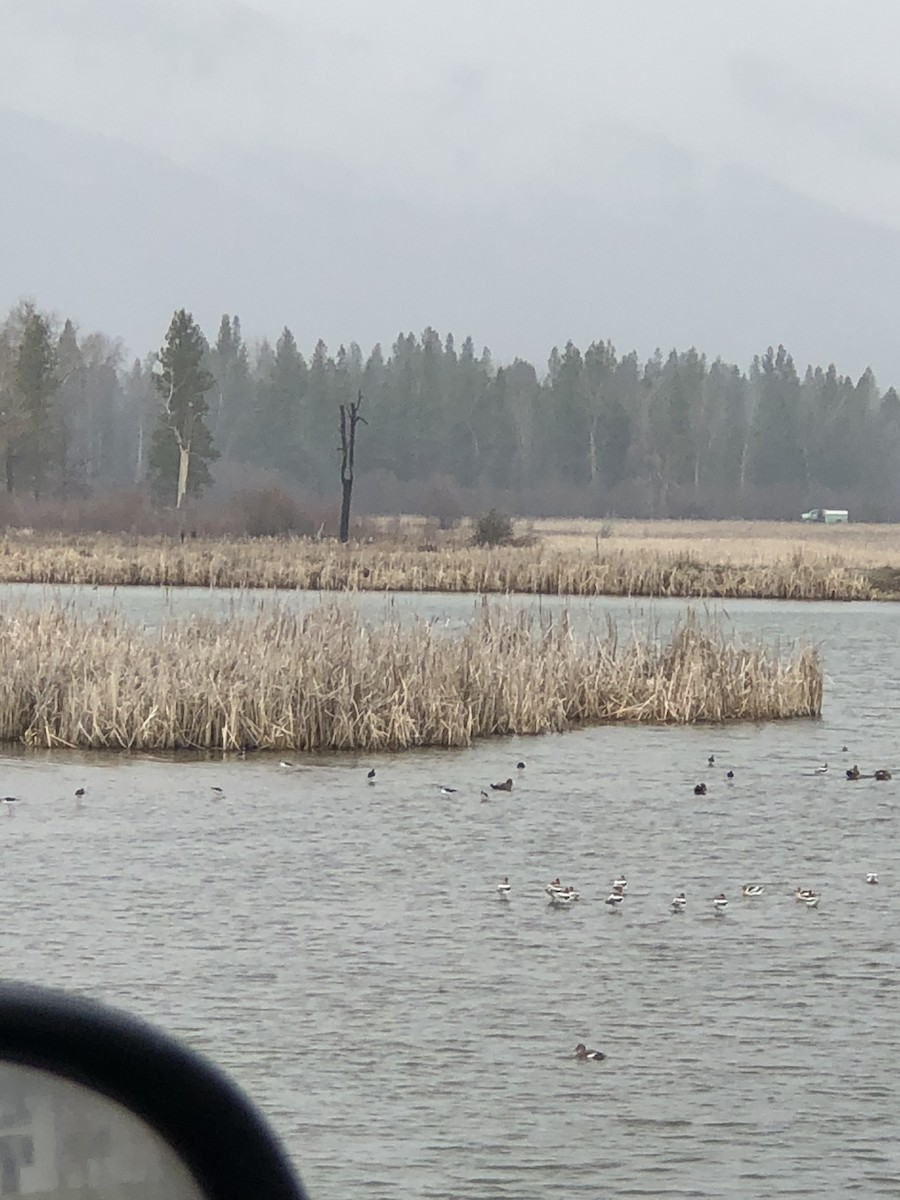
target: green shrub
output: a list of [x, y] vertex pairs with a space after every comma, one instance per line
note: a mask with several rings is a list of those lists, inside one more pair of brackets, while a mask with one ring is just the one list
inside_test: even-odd
[[473, 539], [474, 545], [491, 546], [509, 545], [514, 541], [513, 522], [510, 516], [495, 509], [491, 509], [477, 519]]

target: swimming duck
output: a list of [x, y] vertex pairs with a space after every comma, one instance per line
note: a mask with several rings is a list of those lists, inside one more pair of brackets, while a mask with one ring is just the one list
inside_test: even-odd
[[874, 772], [874, 779], [881, 781], [888, 781], [892, 779], [892, 776], [890, 771], [886, 769], [879, 769]]
[[81, 799], [85, 794], [85, 787], [80, 787], [74, 792], [75, 798]]
[[489, 801], [489, 797], [487, 792], [482, 789], [480, 793], [480, 798], [482, 803]]
[[568, 906], [572, 903], [579, 900], [579, 893], [572, 887], [559, 890], [544, 889], [549, 893], [549, 905], [563, 907]]
[[715, 912], [720, 915], [724, 914], [728, 902], [724, 893], [720, 893], [713, 901], [713, 904]]
[[504, 876], [498, 884], [497, 887], [497, 891], [501, 899], [508, 899], [511, 890], [511, 886], [509, 883], [508, 876]]
[[517, 770], [524, 770], [526, 765], [524, 761], [520, 761], [516, 763]]
[[860, 777], [860, 772], [858, 766], [854, 765], [851, 769], [847, 769], [846, 774], [846, 778], [849, 780], [858, 780]]
[[810, 889], [797, 888], [794, 893], [795, 901], [805, 901], [816, 894]]
[[440, 790], [440, 794], [445, 797], [456, 793], [457, 789], [447, 786], [441, 786]]
[[367, 774], [367, 779], [371, 782], [375, 781], [376, 771], [373, 767]]
[[701, 782], [695, 785], [693, 790], [695, 795], [700, 796], [707, 794], [707, 789], [706, 784]]
[[606, 1056], [603, 1052], [592, 1050], [588, 1050], [585, 1045], [580, 1043], [575, 1047], [575, 1059], [582, 1061], [603, 1061]]
[[606, 900], [605, 903], [613, 908], [616, 908], [622, 904], [624, 899], [624, 890], [620, 887], [614, 887], [611, 893]]
[[673, 912], [678, 913], [683, 912], [686, 907], [687, 901], [684, 893], [682, 892], [674, 897], [671, 903]]
[[733, 770], [729, 769], [726, 773], [726, 779], [733, 780], [735, 776]]
[[868, 872], [866, 878], [866, 883], [872, 885], [878, 885], [878, 877], [876, 872]]
[[804, 902], [808, 908], [817, 908], [819, 903], [819, 894], [811, 893], [804, 897]]
[[290, 768], [294, 765], [292, 762], [286, 760], [282, 760], [279, 764], [280, 767], [285, 769]]
[[620, 890], [624, 894], [627, 890], [627, 880], [622, 876], [615, 878], [612, 885], [613, 890]]
[[762, 885], [750, 884], [745, 884], [742, 889], [742, 895], [745, 897], [757, 897], [764, 894], [764, 888]]
[[827, 773], [828, 769], [828, 764], [824, 763], [814, 769], [814, 774], [819, 775], [823, 775]]
[[513, 786], [513, 782], [512, 778], [508, 778], [506, 781], [498, 783], [492, 783], [490, 786], [492, 790], [497, 790], [511, 792]]
[[715, 757], [712, 753], [708, 758], [707, 762], [709, 766], [713, 766], [715, 763]]

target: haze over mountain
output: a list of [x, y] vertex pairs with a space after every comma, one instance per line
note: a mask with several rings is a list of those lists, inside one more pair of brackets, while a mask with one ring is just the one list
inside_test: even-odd
[[[12, 0], [0, 55], [0, 154], [5, 167], [0, 209], [3, 244], [0, 309], [25, 296], [81, 325], [122, 337], [133, 355], [158, 347], [175, 306], [191, 309], [211, 338], [223, 312], [240, 313], [246, 336], [275, 336], [287, 323], [303, 348], [355, 340], [365, 348], [428, 325], [488, 344], [501, 362], [520, 355], [542, 364], [552, 344], [610, 338], [622, 351], [689, 346], [743, 365], [770, 343], [784, 342], [800, 365], [832, 361], [852, 375], [871, 365], [882, 385], [900, 382], [894, 284], [900, 265], [897, 193], [896, 84], [877, 72], [885, 38], [900, 22], [890, 5], [871, 3], [864, 29], [849, 5], [830, 6], [827, 30], [811, 3], [741, 5], [728, 17], [711, 5], [634, 4], [631, 16], [579, 0], [536, 6], [533, 21], [516, 20], [512, 3], [418, 6], [396, 0], [375, 15], [362, 4], [311, 5], [302, 22], [286, 3], [186, 2], [176, 14], [138, 0], [126, 9], [111, 0], [75, 0], [51, 30], [33, 4]], [[766, 51], [767, 16], [782, 14], [777, 47]]]

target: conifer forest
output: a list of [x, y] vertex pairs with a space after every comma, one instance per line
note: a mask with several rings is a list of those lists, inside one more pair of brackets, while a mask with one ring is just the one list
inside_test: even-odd
[[[213, 334], [202, 332], [190, 313], [180, 308], [143, 358], [128, 360], [114, 335], [81, 332], [73, 321], [57, 319], [23, 302], [0, 325], [0, 443], [5, 479], [0, 515], [7, 524], [41, 511], [93, 502], [97, 524], [125, 527], [139, 505], [160, 510], [201, 503], [211, 508], [235, 496], [280, 497], [284, 514], [335, 501], [340, 494], [339, 406], [359, 402], [365, 419], [356, 447], [356, 507], [368, 513], [418, 512], [448, 522], [496, 506], [525, 516], [795, 518], [808, 506], [849, 508], [856, 520], [900, 521], [900, 395], [867, 370], [855, 380], [834, 364], [797, 364], [784, 346], [764, 348], [745, 366], [709, 358], [700, 348], [658, 350], [645, 361], [604, 341], [551, 347], [545, 362], [496, 362], [487, 347], [427, 328], [364, 351], [357, 343], [301, 348], [287, 326], [273, 340], [245, 340], [238, 315], [224, 315]], [[270, 516], [238, 532], [285, 532]]]

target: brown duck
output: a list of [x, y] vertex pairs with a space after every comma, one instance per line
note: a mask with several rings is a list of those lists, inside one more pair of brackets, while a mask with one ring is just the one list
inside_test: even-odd
[[492, 783], [490, 786], [492, 790], [497, 790], [511, 792], [513, 786], [513, 782], [512, 778], [509, 778], [503, 782], [497, 783]]

